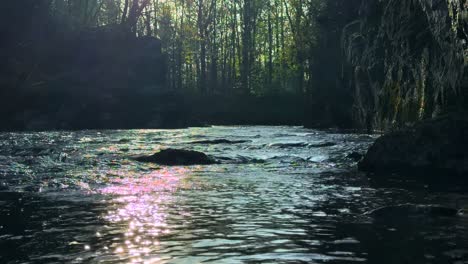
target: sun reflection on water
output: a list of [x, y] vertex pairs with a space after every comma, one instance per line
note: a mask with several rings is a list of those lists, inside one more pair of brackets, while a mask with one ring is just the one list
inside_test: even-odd
[[[116, 240], [106, 247], [109, 253], [122, 260], [127, 260], [131, 263], [164, 263], [165, 261], [158, 254], [160, 243], [160, 237], [171, 234], [171, 228], [167, 222], [168, 212], [168, 207], [176, 203], [174, 193], [181, 188], [189, 188], [187, 179], [192, 172], [192, 169], [181, 167], [176, 168], [164, 168], [144, 174], [137, 175], [127, 174], [126, 178], [122, 172], [112, 174], [121, 176], [111, 180], [111, 184], [101, 189], [99, 193], [115, 196], [112, 201], [113, 208], [106, 213], [103, 217], [109, 224], [113, 228], [117, 226], [119, 228], [116, 232], [120, 233], [121, 239]], [[185, 215], [182, 211], [180, 215]]]
[[187, 168], [164, 168], [145, 174], [130, 174], [126, 172], [114, 172], [109, 174], [120, 176], [119, 178], [115, 178], [110, 181], [111, 185], [105, 187], [100, 190], [101, 193], [121, 196], [132, 195], [151, 194], [161, 192], [172, 192], [181, 187], [181, 181], [187, 178], [188, 174], [192, 171]]

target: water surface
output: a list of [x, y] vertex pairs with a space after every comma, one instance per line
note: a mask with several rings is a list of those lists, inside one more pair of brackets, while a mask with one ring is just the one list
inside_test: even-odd
[[[367, 211], [381, 206], [405, 203], [437, 203], [453, 207], [460, 194], [429, 190], [423, 186], [417, 188], [381, 187], [371, 184], [365, 175], [356, 172], [354, 161], [346, 157], [353, 152], [364, 152], [376, 137], [365, 135], [329, 133], [295, 127], [211, 127], [176, 130], [148, 130], [6, 133], [0, 134], [0, 263], [468, 263], [468, 221], [464, 218], [391, 216], [378, 219], [362, 215]], [[150, 154], [167, 147], [202, 151], [220, 160], [222, 164], [205, 166], [168, 167], [136, 162], [132, 159], [135, 155]], [[218, 139], [238, 141], [234, 143], [209, 144]]]

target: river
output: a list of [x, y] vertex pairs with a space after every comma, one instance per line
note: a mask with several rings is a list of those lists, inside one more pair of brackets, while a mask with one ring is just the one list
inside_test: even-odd
[[[425, 186], [416, 184], [409, 188], [397, 185], [379, 186], [372, 183], [364, 174], [357, 172], [355, 162], [347, 157], [352, 152], [364, 152], [377, 136], [325, 132], [298, 127], [222, 126], [173, 130], [134, 130], [0, 133], [0, 263], [468, 263], [468, 230], [468, 219], [460, 217], [415, 217], [396, 215], [376, 219], [363, 213], [378, 207], [406, 203], [436, 203], [452, 207], [461, 194], [430, 190]], [[137, 162], [132, 158], [137, 155], [154, 153], [166, 147], [201, 151], [218, 159], [222, 164], [203, 166], [169, 167]]]

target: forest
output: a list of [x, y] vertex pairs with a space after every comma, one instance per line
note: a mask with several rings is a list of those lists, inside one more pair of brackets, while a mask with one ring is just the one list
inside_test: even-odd
[[[168, 89], [205, 94], [228, 93], [243, 93], [257, 95], [288, 92], [301, 94], [306, 92], [310, 79], [312, 50], [317, 44], [317, 24], [316, 17], [324, 7], [322, 1], [221, 1], [217, 0], [183, 1], [160, 1], [88, 0], [86, 1], [39, 1], [30, 7], [37, 13], [41, 8], [44, 15], [50, 19], [44, 27], [54, 26], [65, 32], [93, 30], [119, 30], [128, 31], [129, 35], [141, 37], [146, 36], [154, 37], [159, 39], [168, 64], [167, 81]], [[47, 30], [38, 26], [34, 30]]]
[[[202, 108], [205, 103], [213, 104], [216, 112], [216, 103], [210, 102], [222, 100], [230, 108], [237, 108], [236, 103], [242, 108], [243, 98], [229, 102], [225, 96], [258, 98], [269, 96], [267, 100], [255, 99], [246, 106], [259, 103], [270, 107], [276, 103], [281, 106], [283, 101], [278, 95], [288, 97], [285, 111], [289, 111], [302, 116], [303, 109], [288, 106], [290, 101], [303, 105], [302, 95], [308, 94], [311, 86], [311, 54], [317, 45], [315, 17], [324, 6], [322, 2], [286, 1], [122, 1], [113, 0], [92, 1], [22, 1], [7, 4], [8, 16], [2, 18], [2, 34], [12, 43], [4, 42], [2, 49], [7, 64], [2, 72], [7, 76], [7, 83], [2, 86], [2, 92], [9, 94], [18, 92], [18, 86], [30, 95], [40, 89], [61, 89], [59, 97], [79, 92], [66, 90], [77, 90], [92, 89], [95, 96], [116, 97], [116, 90], [138, 90], [147, 94], [164, 92], [199, 99], [194, 108]], [[141, 48], [133, 42], [146, 39], [147, 43], [151, 37], [155, 47], [144, 46], [150, 50], [144, 54], [136, 54]], [[100, 63], [92, 73], [85, 63]], [[125, 72], [131, 66], [127, 63], [137, 63], [132, 73]], [[24, 125], [13, 122], [12, 126], [20, 128]], [[67, 87], [76, 83], [76, 88]], [[60, 110], [60, 106], [56, 106], [55, 111]], [[106, 88], [115, 90], [105, 92]]]
[[[86, 111], [103, 113], [104, 119], [116, 116], [122, 117], [121, 109], [147, 108], [134, 114], [141, 116], [150, 113], [163, 119], [180, 111], [166, 102], [172, 101], [183, 111], [195, 111], [196, 115], [179, 124], [160, 121], [130, 124], [131, 127], [183, 126], [207, 123], [230, 123], [303, 124], [314, 127], [336, 127], [372, 129], [387, 129], [435, 116], [439, 113], [466, 108], [466, 4], [462, 1], [453, 1], [447, 4], [436, 4], [429, 1], [391, 1], [385, 3], [357, 0], [255, 0], [233, 1], [211, 0], [183, 1], [79, 0], [48, 0], [32, 1], [22, 0], [6, 4], [1, 23], [3, 67], [1, 81], [5, 112], [16, 113], [18, 105], [27, 110], [26, 117], [19, 117], [2, 126], [13, 128], [60, 128], [99, 127], [104, 120], [89, 120], [88, 125], [61, 122]], [[54, 101], [53, 97], [66, 97], [73, 94], [81, 98], [81, 109], [71, 111], [62, 105], [42, 104], [34, 101]], [[130, 103], [137, 94], [145, 94], [163, 106], [156, 110], [150, 104]], [[225, 117], [215, 117], [208, 112], [222, 112]], [[123, 126], [115, 121], [109, 121], [108, 126]], [[43, 90], [51, 90], [42, 100], [31, 99], [44, 97]], [[255, 120], [247, 117], [261, 111]], [[49, 124], [41, 119], [62, 121]], [[67, 117], [50, 115], [60, 111]], [[70, 102], [69, 109], [78, 103]]]
[[[435, 116], [439, 113], [466, 108], [466, 6], [462, 0], [437, 5], [431, 1], [391, 1], [385, 3], [357, 0], [256, 0], [234, 1], [208, 0], [189, 1], [73, 0], [46, 0], [34, 1], [22, 0], [4, 4], [5, 14], [1, 19], [2, 48], [1, 91], [6, 122], [1, 127], [20, 129], [28, 128], [140, 127], [168, 127], [215, 123], [303, 124], [312, 127], [336, 127], [369, 129], [387, 129]], [[140, 116], [151, 114], [160, 117], [135, 124], [122, 112], [124, 108]], [[180, 111], [196, 112], [181, 123], [166, 121], [168, 115], [181, 115]], [[133, 102], [138, 93], [162, 106], [157, 109], [151, 103]], [[60, 105], [53, 98], [65, 98], [76, 95], [79, 100]], [[77, 116], [90, 122], [70, 124], [67, 120]], [[98, 120], [83, 113], [97, 111], [103, 116]], [[11, 117], [22, 109], [24, 116]], [[220, 112], [222, 117], [214, 116], [211, 112]], [[127, 119], [122, 124], [114, 119]]]

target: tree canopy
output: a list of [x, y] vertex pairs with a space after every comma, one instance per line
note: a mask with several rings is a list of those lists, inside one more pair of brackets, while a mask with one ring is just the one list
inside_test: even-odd
[[134, 0], [54, 0], [48, 2], [52, 16], [73, 29], [119, 25], [127, 27], [130, 32], [139, 36], [153, 36], [161, 39], [163, 50], [168, 55], [168, 84], [171, 89], [183, 91], [214, 94], [235, 92], [259, 95], [263, 94], [288, 92], [302, 94], [310, 88], [312, 55], [311, 51], [317, 44], [317, 31], [316, 18], [326, 2], [318, 0]]

